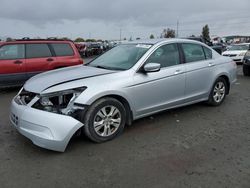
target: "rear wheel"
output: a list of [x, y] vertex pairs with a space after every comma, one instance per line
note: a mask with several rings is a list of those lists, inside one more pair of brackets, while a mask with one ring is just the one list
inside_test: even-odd
[[125, 124], [126, 116], [126, 112], [124, 106], [117, 100], [113, 98], [104, 98], [97, 101], [93, 104], [91, 105], [84, 118], [83, 117], [84, 127], [84, 131], [88, 138], [95, 142], [104, 142], [112, 139], [119, 135], [123, 131]]
[[208, 104], [213, 106], [217, 106], [219, 105], [225, 100], [228, 88], [227, 82], [226, 82], [224, 78], [221, 77], [217, 79], [214, 84], [210, 93], [209, 100], [208, 99]]

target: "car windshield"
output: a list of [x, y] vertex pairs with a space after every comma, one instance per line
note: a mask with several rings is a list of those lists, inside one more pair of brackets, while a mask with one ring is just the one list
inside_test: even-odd
[[242, 50], [248, 50], [249, 49], [249, 45], [245, 44], [246, 45], [234, 45], [229, 48], [229, 51]]
[[144, 44], [122, 44], [108, 51], [102, 55], [92, 61], [87, 65], [91, 66], [105, 69], [116, 70], [127, 70], [134, 66], [139, 59], [145, 54], [152, 45]]

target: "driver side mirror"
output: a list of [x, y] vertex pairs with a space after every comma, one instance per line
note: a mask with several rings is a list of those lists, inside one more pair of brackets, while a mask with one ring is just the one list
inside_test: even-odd
[[156, 72], [160, 71], [161, 65], [158, 63], [146, 63], [148, 64], [144, 65], [143, 69], [146, 73], [151, 72]]

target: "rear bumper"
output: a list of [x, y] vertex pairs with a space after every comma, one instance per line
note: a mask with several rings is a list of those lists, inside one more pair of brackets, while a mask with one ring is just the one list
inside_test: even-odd
[[51, 150], [63, 152], [66, 148], [68, 143], [75, 132], [83, 126], [83, 124], [75, 119], [69, 116], [61, 115], [43, 111], [39, 110], [26, 106], [17, 104], [13, 99], [11, 105], [10, 120], [13, 125], [20, 133], [32, 141], [35, 145]]

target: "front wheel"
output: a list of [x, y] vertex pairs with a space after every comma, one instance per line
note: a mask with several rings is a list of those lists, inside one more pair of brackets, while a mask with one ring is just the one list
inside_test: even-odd
[[228, 90], [228, 86], [227, 83], [224, 78], [221, 77], [217, 79], [214, 84], [210, 93], [209, 100], [207, 102], [209, 105], [216, 106], [220, 105], [225, 100], [227, 91]]
[[126, 112], [124, 107], [121, 102], [113, 98], [102, 98], [91, 105], [85, 116], [85, 117], [82, 118], [84, 123], [84, 131], [88, 138], [95, 142], [104, 142], [112, 139], [119, 135], [123, 131], [125, 124], [126, 116]]
[[250, 76], [250, 67], [249, 69], [250, 66], [244, 65], [243, 63], [243, 72], [244, 76]]

